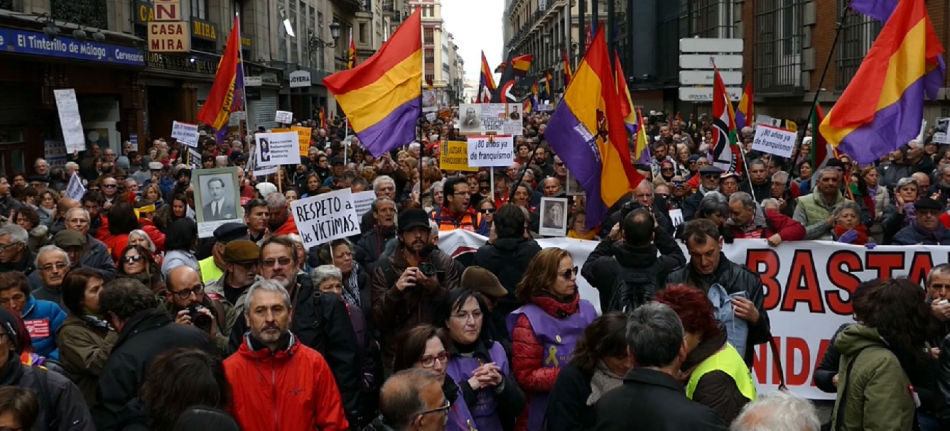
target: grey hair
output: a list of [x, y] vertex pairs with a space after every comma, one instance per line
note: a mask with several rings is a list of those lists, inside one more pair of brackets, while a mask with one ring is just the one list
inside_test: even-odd
[[87, 221], [91, 221], [91, 217], [88, 211], [81, 207], [75, 207], [77, 208], [72, 208], [67, 211], [65, 215], [66, 219], [70, 218], [70, 214], [75, 211], [81, 211], [84, 215]]
[[853, 210], [860, 219], [861, 209], [859, 205], [853, 201], [848, 200], [844, 200], [836, 206], [833, 212], [833, 216], [836, 221], [841, 213], [845, 210]]
[[375, 178], [372, 184], [372, 187], [375, 191], [381, 183], [387, 181], [391, 183], [395, 188], [395, 182], [390, 176], [384, 175], [382, 175]]
[[286, 207], [287, 203], [284, 195], [280, 193], [272, 193], [265, 197], [267, 204], [268, 208], [271, 209]]
[[382, 197], [380, 198], [375, 199], [371, 205], [371, 211], [376, 212], [378, 211], [378, 203], [383, 202], [389, 202], [393, 205], [395, 210], [396, 205], [394, 201], [391, 199], [387, 197]]
[[835, 176], [838, 176], [838, 172], [836, 168], [832, 166], [825, 166], [814, 173], [818, 175], [815, 178], [819, 179], [826, 173], [830, 172], [835, 174]]
[[945, 164], [938, 167], [938, 175], [943, 175], [950, 171], [950, 165]]
[[154, 243], [151, 239], [147, 234], [147, 233], [140, 229], [135, 229], [129, 233], [129, 236], [136, 235], [142, 236], [148, 244], [148, 250], [154, 253], [156, 251], [156, 247]]
[[770, 205], [774, 205], [776, 208], [780, 208], [780, 204], [778, 200], [774, 198], [769, 198], [762, 201], [761, 205], [763, 209]]
[[215, 166], [218, 167], [227, 167], [228, 163], [228, 156], [224, 155], [220, 155], [215, 158]]
[[341, 281], [343, 281], [343, 276], [339, 268], [331, 264], [332, 265], [321, 265], [312, 269], [311, 276], [314, 289], [319, 289], [320, 284], [327, 280], [334, 279]]
[[774, 174], [773, 174], [771, 178], [772, 182], [779, 182], [785, 185], [788, 185], [789, 175], [789, 173], [785, 171], [779, 171]]
[[756, 400], [745, 405], [738, 416], [729, 428], [730, 431], [794, 431], [809, 430], [818, 431], [821, 427], [816, 408], [810, 401], [799, 397], [787, 391], [775, 391], [761, 396]]
[[712, 191], [706, 193], [701, 200], [696, 213], [698, 218], [699, 216], [705, 217], [711, 214], [718, 214], [727, 218], [730, 214], [730, 210], [728, 206], [728, 199], [721, 193]]
[[919, 188], [919, 186], [915, 178], [909, 177], [904, 177], [906, 178], [901, 178], [897, 183], [895, 187], [895, 191], [899, 191], [902, 188], [908, 185], [913, 184], [914, 186]]
[[292, 307], [290, 295], [286, 289], [277, 281], [264, 279], [259, 277], [248, 289], [246, 298], [246, 305], [244, 311], [244, 315], [249, 315], [252, 308], [251, 304], [256, 291], [275, 292], [279, 293], [282, 295], [285, 305], [290, 310]]
[[445, 180], [440, 180], [432, 183], [429, 192], [431, 196], [435, 196], [434, 195], [437, 189], [439, 191], [444, 191], [444, 186]]
[[10, 244], [27, 244], [28, 240], [28, 232], [23, 228], [18, 225], [14, 224], [8, 224], [0, 228], [0, 237], [5, 236], [10, 236]]
[[48, 245], [42, 247], [38, 250], [34, 259], [34, 267], [39, 269], [39, 261], [41, 256], [46, 253], [51, 252], [57, 252], [62, 253], [66, 262], [67, 268], [71, 267], [71, 263], [68, 255], [65, 250], [55, 245]]
[[950, 274], [950, 264], [939, 264], [934, 266], [927, 276], [925, 282], [925, 286], [929, 288], [932, 282], [933, 275], [945, 275]]
[[655, 192], [655, 188], [652, 182], [646, 179], [643, 179], [637, 187], [638, 188], [645, 185], [649, 188], [651, 195]]
[[384, 423], [393, 429], [399, 431], [410, 428], [415, 418], [427, 408], [421, 395], [425, 388], [434, 384], [441, 386], [443, 380], [430, 370], [418, 368], [410, 368], [398, 372], [384, 382], [380, 391], [379, 406], [379, 411]]
[[753, 159], [748, 163], [750, 170], [752, 166], [761, 165], [767, 167], [767, 164], [761, 159]]
[[740, 202], [744, 208], [755, 208], [757, 202], [748, 193], [739, 191], [732, 194], [729, 198], [729, 203], [736, 202]]
[[67, 169], [74, 169], [78, 170], [80, 168], [79, 167], [78, 163], [70, 161], [71, 162], [68, 162], [63, 166]]
[[629, 315], [626, 331], [626, 339], [631, 353], [637, 360], [637, 364], [642, 367], [668, 367], [675, 362], [683, 346], [685, 333], [683, 325], [675, 311], [665, 304], [654, 302], [650, 302], [639, 307]]
[[417, 142], [413, 142], [408, 145], [408, 147], [409, 151], [413, 151], [421, 148], [421, 144]]

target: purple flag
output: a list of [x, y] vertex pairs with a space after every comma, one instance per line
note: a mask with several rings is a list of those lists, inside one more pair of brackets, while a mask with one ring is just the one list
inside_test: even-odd
[[851, 0], [850, 7], [855, 11], [868, 16], [882, 23], [883, 24], [887, 22], [897, 6], [898, 0]]

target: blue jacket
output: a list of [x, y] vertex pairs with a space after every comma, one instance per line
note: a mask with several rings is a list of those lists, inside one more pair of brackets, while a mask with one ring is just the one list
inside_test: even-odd
[[734, 346], [738, 351], [745, 352], [749, 328], [747, 322], [735, 316], [732, 304], [732, 298], [741, 297], [748, 299], [748, 295], [743, 291], [736, 292], [729, 294], [723, 286], [717, 283], [715, 283], [710, 286], [707, 296], [713, 305], [715, 317], [722, 323], [726, 330], [728, 342]]
[[56, 335], [60, 327], [66, 318], [66, 314], [60, 306], [53, 302], [42, 300], [37, 300], [30, 294], [22, 314], [25, 326], [31, 330], [31, 335], [38, 332], [40, 336], [30, 336], [35, 352], [39, 355], [56, 360], [58, 360], [58, 347], [56, 343]]

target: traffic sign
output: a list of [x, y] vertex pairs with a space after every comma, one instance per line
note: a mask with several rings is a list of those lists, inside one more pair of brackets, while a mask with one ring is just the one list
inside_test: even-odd
[[[683, 101], [694, 102], [712, 102], [713, 87], [679, 87], [679, 99]], [[730, 98], [733, 102], [737, 102], [741, 99], [742, 91], [741, 87], [727, 87], [726, 89], [730, 96]]]
[[743, 59], [741, 55], [716, 55], [694, 54], [688, 55], [679, 55], [679, 65], [681, 69], [713, 69], [713, 64], [712, 60], [715, 60], [715, 64], [720, 70], [725, 69], [741, 69]]
[[743, 53], [743, 39], [706, 38], [684, 38], [680, 40], [680, 53]]
[[[683, 70], [679, 72], [679, 80], [681, 85], [714, 85], [714, 71], [710, 70], [691, 71]], [[720, 71], [720, 75], [725, 85], [742, 85], [742, 73], [737, 71]]]

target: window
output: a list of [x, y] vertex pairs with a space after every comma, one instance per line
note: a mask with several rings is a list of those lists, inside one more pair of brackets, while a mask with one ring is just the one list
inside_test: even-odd
[[427, 29], [424, 29], [424, 43], [428, 45], [432, 45], [434, 40], [433, 33], [433, 29], [429, 28], [425, 28]]
[[[854, 13], [846, 13], [844, 17], [840, 44], [837, 49], [836, 68], [837, 66], [835, 89], [842, 92], [854, 76], [863, 60], [882, 28], [882, 24], [875, 20], [862, 14]], [[840, 20], [848, 5], [847, 1], [838, 0], [838, 16]]]
[[243, 0], [232, 0], [232, 11], [238, 14], [238, 18], [239, 24], [242, 30], [242, 32], [246, 33], [245, 28], [244, 5]]
[[190, 12], [192, 17], [198, 18], [204, 20], [208, 20], [208, 13], [207, 0], [190, 0], [191, 9]]
[[753, 78], [756, 92], [760, 94], [788, 94], [801, 89], [801, 56], [804, 28], [802, 27], [805, 0], [767, 0], [755, 3], [755, 27], [758, 33], [754, 43]]
[[733, 0], [699, 0], [693, 2], [692, 9], [692, 35], [707, 38], [727, 38], [732, 37], [734, 30], [732, 12], [733, 4]]
[[367, 38], [368, 37], [367, 32], [367, 27], [366, 23], [359, 23], [359, 43], [364, 44], [368, 43]]

